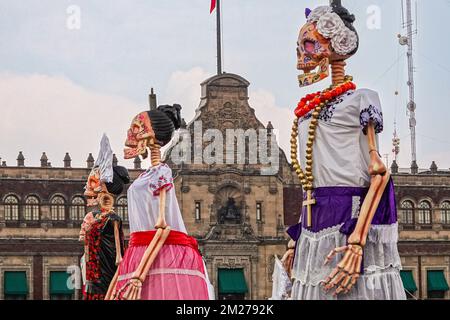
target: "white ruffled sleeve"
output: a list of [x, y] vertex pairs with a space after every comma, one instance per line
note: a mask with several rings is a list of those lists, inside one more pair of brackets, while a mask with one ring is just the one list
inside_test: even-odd
[[154, 196], [159, 196], [161, 191], [161, 190], [166, 189], [164, 190], [169, 191], [172, 187], [173, 189], [173, 183], [172, 170], [165, 164], [161, 164], [157, 169], [153, 175], [150, 181], [149, 186], [150, 190]]
[[366, 135], [367, 127], [371, 121], [374, 125], [376, 134], [382, 133], [384, 127], [383, 118], [383, 114], [380, 99], [378, 93], [374, 91], [366, 89], [362, 89], [364, 90], [360, 90], [360, 122], [361, 128]]

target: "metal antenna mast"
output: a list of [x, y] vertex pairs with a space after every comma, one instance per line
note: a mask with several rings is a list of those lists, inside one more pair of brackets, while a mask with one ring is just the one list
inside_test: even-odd
[[406, 20], [407, 35], [403, 36], [399, 35], [399, 41], [401, 45], [408, 47], [407, 53], [408, 65], [408, 77], [409, 97], [409, 101], [407, 107], [410, 117], [409, 123], [411, 134], [411, 161], [412, 159], [411, 167], [414, 174], [418, 173], [417, 157], [416, 130], [417, 121], [416, 120], [415, 86], [414, 81], [414, 72], [413, 49], [413, 25], [412, 2], [411, 0], [406, 0]]

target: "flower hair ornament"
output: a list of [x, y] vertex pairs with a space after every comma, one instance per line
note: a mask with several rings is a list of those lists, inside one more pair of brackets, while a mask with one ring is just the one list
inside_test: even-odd
[[[358, 36], [356, 32], [347, 27], [342, 18], [335, 12], [333, 7], [327, 6], [320, 6], [312, 11], [307, 8], [305, 12], [308, 23], [317, 23], [317, 30], [325, 39], [330, 39], [333, 50], [338, 54], [343, 56], [353, 53], [358, 47]], [[350, 16], [352, 20], [354, 20], [354, 16]]]

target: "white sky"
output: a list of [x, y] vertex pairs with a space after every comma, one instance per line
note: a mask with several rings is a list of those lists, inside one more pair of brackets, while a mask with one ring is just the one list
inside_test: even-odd
[[[209, 15], [209, 0], [114, 0], [54, 0], [26, 1], [1, 0], [0, 9], [0, 157], [10, 165], [15, 165], [18, 152], [23, 151], [28, 166], [37, 165], [44, 150], [54, 166], [61, 166], [65, 153], [70, 152], [75, 166], [84, 166], [89, 151], [96, 156], [102, 133], [107, 132], [120, 161], [127, 127], [135, 114], [148, 108], [147, 96], [151, 86], [156, 88], [159, 104], [181, 103], [186, 121], [191, 120], [200, 98], [200, 82], [215, 73], [215, 15]], [[263, 123], [271, 121], [278, 130], [282, 147], [288, 148], [291, 116], [299, 98], [308, 92], [329, 85], [324, 82], [313, 88], [301, 89], [297, 86], [296, 51], [297, 32], [305, 20], [304, 7], [313, 8], [328, 1], [270, 0], [223, 0], [224, 70], [241, 75], [251, 82], [250, 103]], [[342, 0], [357, 17], [356, 26], [361, 36], [361, 46], [357, 55], [349, 61], [348, 73], [353, 75], [359, 87], [368, 87], [380, 92], [385, 116], [385, 131], [381, 139], [383, 154], [390, 153], [394, 119], [397, 119], [399, 136], [402, 140], [400, 159], [401, 166], [408, 167], [410, 163], [409, 131], [406, 111], [407, 87], [405, 47], [399, 47], [396, 35], [402, 33], [400, 0]], [[450, 12], [450, 0], [418, 0], [418, 33], [416, 37], [416, 69], [419, 167], [428, 168], [434, 159], [440, 168], [450, 168], [450, 111], [447, 106], [450, 99], [450, 43], [448, 39]], [[81, 29], [71, 31], [66, 25], [69, 16], [66, 11], [71, 4], [81, 8]], [[367, 9], [372, 5], [379, 6], [381, 14], [381, 30], [372, 30], [367, 27]]]

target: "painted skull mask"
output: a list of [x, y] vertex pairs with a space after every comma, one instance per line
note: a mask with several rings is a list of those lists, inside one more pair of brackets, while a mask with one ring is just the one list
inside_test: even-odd
[[88, 178], [85, 188], [85, 190], [84, 194], [87, 199], [87, 207], [99, 205], [98, 204], [98, 198], [99, 194], [107, 192], [107, 189], [105, 183], [101, 181], [100, 174], [100, 170], [98, 167], [94, 167], [91, 171]]
[[316, 83], [328, 77], [329, 75], [329, 68], [330, 62], [333, 52], [331, 46], [331, 41], [320, 34], [317, 29], [317, 23], [313, 22], [307, 22], [301, 29], [299, 35], [297, 45], [297, 69], [303, 71], [304, 73], [298, 76], [299, 84], [302, 87]]
[[155, 140], [155, 135], [151, 125], [151, 121], [147, 112], [142, 112], [136, 116], [133, 120], [129, 129], [128, 130], [125, 145], [127, 147], [124, 151], [124, 159], [132, 159], [141, 156], [146, 159], [148, 155], [148, 151], [147, 148], [149, 144], [149, 140]]

